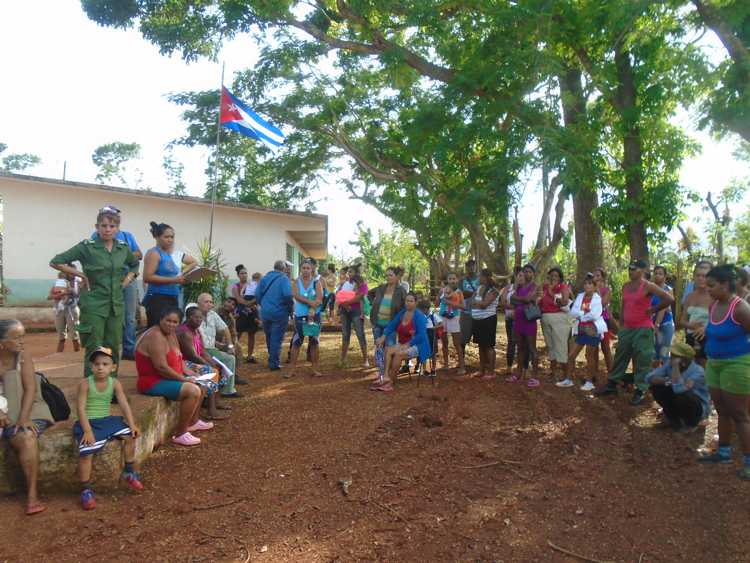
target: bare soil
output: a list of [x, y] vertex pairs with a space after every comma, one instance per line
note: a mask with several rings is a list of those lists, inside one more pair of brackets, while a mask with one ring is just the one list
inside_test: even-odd
[[[536, 390], [497, 381], [455, 381], [451, 372], [439, 375], [437, 387], [403, 378], [393, 394], [374, 393], [366, 388], [375, 370], [336, 369], [340, 335], [327, 333], [323, 337], [324, 379], [302, 375], [288, 381], [257, 366], [243, 366], [242, 371], [251, 381], [245, 398], [233, 401], [233, 418], [201, 436], [205, 442], [192, 450], [166, 444], [140, 469], [146, 488], [140, 495], [122, 491], [99, 492], [97, 510], [83, 513], [76, 497], [42, 491], [50, 509], [30, 519], [22, 515], [22, 497], [0, 498], [0, 561], [437, 561], [596, 561], [649, 562], [688, 561], [725, 562], [750, 560], [746, 539], [750, 522], [749, 485], [735, 478], [735, 466], [701, 467], [695, 463], [696, 450], [713, 439], [713, 424], [704, 432], [685, 435], [655, 430], [657, 406], [629, 407], [623, 394], [615, 399], [593, 399], [575, 390], [555, 388], [548, 379]], [[349, 366], [360, 366], [357, 347], [350, 353]], [[585, 558], [575, 558], [554, 549], [551, 544]]]

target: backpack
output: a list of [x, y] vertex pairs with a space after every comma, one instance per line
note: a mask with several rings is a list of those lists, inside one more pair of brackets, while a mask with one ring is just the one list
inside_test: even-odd
[[49, 381], [44, 374], [37, 372], [42, 397], [47, 404], [54, 420], [57, 422], [66, 420], [70, 417], [71, 411], [70, 407], [61, 389]]

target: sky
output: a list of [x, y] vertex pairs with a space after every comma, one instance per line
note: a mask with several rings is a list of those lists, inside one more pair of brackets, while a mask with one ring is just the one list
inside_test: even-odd
[[[188, 64], [176, 56], [163, 56], [135, 30], [125, 31], [99, 27], [85, 16], [77, 0], [1, 0], [0, 5], [0, 71], [4, 81], [0, 94], [0, 142], [7, 144], [11, 153], [29, 152], [40, 156], [43, 162], [25, 173], [60, 179], [66, 162], [66, 179], [93, 183], [97, 171], [90, 158], [95, 147], [112, 141], [137, 142], [142, 146], [141, 158], [135, 165], [142, 173], [143, 184], [157, 191], [167, 191], [167, 179], [161, 166], [166, 144], [185, 133], [179, 107], [166, 100], [167, 93], [219, 88], [221, 64], [203, 60]], [[317, 212], [329, 215], [329, 252], [340, 257], [353, 257], [356, 251], [350, 244], [360, 219], [375, 232], [393, 228], [389, 220], [374, 209], [350, 198], [333, 177], [322, 193], [315, 195]], [[688, 115], [680, 118], [703, 147], [702, 154], [684, 163], [680, 179], [688, 187], [704, 195], [709, 189], [717, 193], [734, 177], [748, 176], [747, 165], [731, 159], [735, 140], [716, 141], [707, 134], [693, 130]], [[225, 84], [230, 84], [232, 73], [253, 65], [257, 57], [256, 45], [249, 36], [240, 36], [225, 46], [219, 58], [226, 63]], [[205, 182], [204, 170], [208, 153], [200, 149], [179, 149], [174, 156], [185, 164], [185, 177], [189, 195], [203, 195]], [[519, 218], [526, 242], [535, 240], [539, 220], [541, 196], [535, 186], [526, 187]], [[701, 218], [700, 206], [688, 210], [688, 217]], [[718, 43], [712, 47], [720, 52]]]

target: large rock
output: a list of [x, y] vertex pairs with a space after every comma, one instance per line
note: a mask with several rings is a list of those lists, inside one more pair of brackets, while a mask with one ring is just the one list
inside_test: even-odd
[[[77, 474], [78, 452], [72, 433], [72, 421], [66, 421], [42, 434], [39, 439], [40, 457], [40, 467], [39, 480], [42, 491], [58, 491], [75, 492], [79, 490], [79, 482]], [[139, 409], [134, 413], [142, 433], [136, 443], [136, 464], [144, 462], [159, 445], [169, 438], [176, 422], [178, 413], [177, 404], [162, 398], [148, 398], [144, 401], [137, 401]], [[99, 490], [116, 486], [123, 464], [122, 447], [119, 441], [112, 441], [107, 444], [103, 451], [95, 455], [94, 462], [93, 480]], [[0, 448], [0, 492], [5, 493], [23, 491], [25, 486], [21, 470], [15, 453], [4, 440], [4, 447]], [[112, 407], [112, 414], [120, 414], [119, 409]]]
[[[72, 410], [70, 419], [58, 424], [41, 435], [39, 439], [40, 455], [40, 484], [42, 492], [77, 491], [79, 487], [77, 474], [78, 454], [72, 433], [73, 424], [77, 420], [76, 403], [76, 392], [83, 373], [82, 353], [66, 352], [39, 356], [35, 355], [35, 367], [45, 375], [64, 392]], [[136, 444], [136, 460], [138, 464], [146, 460], [158, 445], [168, 440], [176, 422], [178, 414], [177, 404], [162, 398], [144, 396], [137, 393], [135, 367], [133, 362], [123, 361], [118, 377], [129, 399], [130, 405], [142, 433]], [[121, 444], [117, 440], [107, 444], [103, 451], [95, 456], [93, 478], [98, 488], [103, 489], [116, 485], [123, 461]], [[20, 491], [26, 489], [16, 455], [3, 439], [0, 443], [0, 493]], [[44, 340], [46, 349], [54, 348], [56, 336], [52, 334], [27, 335], [27, 344], [37, 350], [37, 341]], [[120, 408], [113, 404], [110, 412], [114, 415], [121, 415]]]

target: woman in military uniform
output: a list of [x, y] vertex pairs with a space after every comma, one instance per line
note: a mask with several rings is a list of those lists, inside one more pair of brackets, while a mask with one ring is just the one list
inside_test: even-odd
[[[137, 276], [139, 260], [132, 253], [127, 243], [115, 239], [121, 219], [119, 215], [107, 209], [102, 209], [97, 216], [96, 229], [98, 237], [94, 239], [85, 239], [68, 250], [57, 255], [51, 261], [50, 266], [57, 270], [80, 278], [82, 288], [79, 305], [80, 309], [79, 331], [81, 340], [85, 347], [85, 358], [89, 356], [97, 347], [104, 346], [112, 349], [114, 358], [119, 362], [124, 322], [124, 306], [122, 290]], [[83, 272], [67, 264], [79, 261]], [[90, 371], [89, 363], [85, 361], [85, 369], [87, 376]]]

